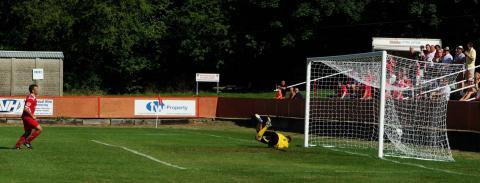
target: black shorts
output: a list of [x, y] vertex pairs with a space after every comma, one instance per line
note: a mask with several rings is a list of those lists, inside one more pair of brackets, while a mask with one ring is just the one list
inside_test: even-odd
[[268, 146], [271, 147], [272, 147], [278, 143], [279, 139], [278, 134], [276, 132], [270, 131], [266, 131], [263, 136], [264, 138], [265, 136], [265, 139], [269, 140], [268, 142], [264, 141], [263, 137], [262, 139], [263, 144], [264, 143], [268, 143]]

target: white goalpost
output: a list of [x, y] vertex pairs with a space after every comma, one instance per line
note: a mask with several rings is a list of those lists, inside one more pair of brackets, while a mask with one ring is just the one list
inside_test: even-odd
[[305, 147], [317, 146], [359, 153], [376, 154], [381, 158], [387, 156], [444, 161], [453, 161], [448, 141], [446, 122], [446, 116], [449, 92], [446, 88], [455, 83], [456, 76], [464, 69], [462, 64], [444, 64], [418, 61], [390, 55], [383, 51], [357, 54], [326, 57], [308, 58], [306, 83], [305, 126]]

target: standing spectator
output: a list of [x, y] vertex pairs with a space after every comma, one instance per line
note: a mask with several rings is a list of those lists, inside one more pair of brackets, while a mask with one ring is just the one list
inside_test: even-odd
[[280, 84], [280, 85], [277, 86], [277, 89], [281, 91], [282, 98], [286, 96], [287, 86], [285, 80], [282, 80]]
[[435, 58], [436, 51], [434, 47], [429, 45], [427, 45], [426, 48], [426, 61], [433, 62], [434, 56]]
[[453, 58], [451, 54], [450, 53], [449, 47], [445, 47], [444, 50], [444, 57], [443, 55], [441, 63], [444, 63], [449, 64], [453, 63]]
[[420, 58], [420, 53], [416, 52], [413, 47], [410, 47], [409, 50], [409, 54], [408, 58], [414, 60], [419, 60]]
[[470, 41], [467, 45], [467, 49], [464, 53], [466, 57], [466, 66], [468, 70], [467, 74], [467, 78], [470, 80], [473, 80], [474, 76], [475, 66], [476, 52], [474, 48], [473, 47], [473, 43], [471, 42]]
[[293, 87], [290, 87], [289, 90], [290, 90], [290, 94], [289, 99], [293, 99], [295, 95], [295, 91]]
[[[462, 64], [466, 65], [466, 58], [463, 52], [464, 50], [463, 46], [459, 45], [461, 46], [457, 46], [456, 49], [455, 55], [453, 63], [456, 64]], [[458, 75], [457, 80], [458, 81], [464, 80], [465, 76], [464, 77], [465, 73], [464, 75]], [[463, 88], [464, 84], [464, 82], [457, 84], [457, 88]], [[463, 92], [462, 93], [461, 91], [460, 96], [463, 96]]]
[[354, 79], [349, 79], [348, 83], [347, 84], [347, 88], [350, 92], [351, 90], [350, 97], [351, 98], [360, 98], [359, 95], [360, 95], [359, 92], [359, 82], [358, 82]]
[[433, 61], [434, 62], [438, 63], [442, 61], [443, 53], [443, 49], [439, 48], [441, 49], [436, 49], [435, 54]]
[[279, 86], [277, 86], [276, 95], [275, 99], [284, 99], [284, 97], [283, 97], [281, 89], [280, 90]]
[[420, 47], [420, 51], [418, 56], [419, 60], [424, 61], [425, 61], [425, 46], [421, 45]]
[[463, 52], [463, 46], [457, 46], [455, 53], [455, 56], [453, 62], [456, 64], [465, 64], [466, 60], [465, 56]]
[[347, 85], [345, 84], [342, 83], [344, 82], [338, 82], [338, 94], [337, 96], [341, 99], [343, 99], [349, 96], [348, 95], [349, 93], [348, 92]]
[[359, 99], [364, 100], [368, 100], [372, 99], [372, 89], [371, 84], [373, 81], [373, 77], [374, 77], [372, 73], [369, 71], [366, 79], [365, 80], [365, 84], [363, 90], [364, 92], [361, 98]]
[[292, 99], [296, 100], [297, 99], [304, 99], [304, 98], [299, 89], [300, 88], [294, 88], [294, 94], [292, 98]]

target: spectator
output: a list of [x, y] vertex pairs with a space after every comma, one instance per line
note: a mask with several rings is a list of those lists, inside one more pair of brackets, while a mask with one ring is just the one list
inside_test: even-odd
[[392, 56], [387, 63], [386, 67], [387, 69], [388, 75], [394, 75], [394, 73], [396, 65], [396, 61]]
[[415, 51], [413, 47], [410, 47], [409, 50], [409, 54], [408, 58], [414, 60], [419, 60], [420, 58], [420, 53]]
[[442, 60], [441, 62], [446, 64], [450, 64], [453, 63], [453, 58], [451, 54], [450, 53], [449, 47], [445, 47], [444, 50], [444, 57], [443, 55]]
[[283, 94], [282, 96], [282, 92], [279, 86], [277, 86], [276, 95], [275, 99], [284, 99]]
[[[472, 97], [473, 97], [477, 94], [478, 90], [476, 86], [472, 87], [470, 87], [460, 100], [460, 101], [464, 101], [468, 100]], [[472, 80], [468, 80], [468, 86], [474, 85], [474, 82]]]
[[473, 80], [474, 76], [475, 66], [476, 52], [474, 48], [473, 47], [473, 43], [471, 42], [470, 41], [467, 45], [467, 49], [464, 53], [466, 57], [466, 67], [468, 70], [467, 75], [467, 79], [472, 80]]
[[441, 49], [436, 49], [433, 61], [434, 62], [438, 63], [442, 61], [443, 51], [443, 49], [439, 48]]
[[280, 85], [277, 86], [277, 89], [281, 91], [282, 98], [283, 97], [287, 96], [286, 95], [287, 87], [285, 80], [282, 80], [280, 84]]
[[442, 89], [438, 92], [435, 92], [431, 95], [434, 97], [446, 97], [444, 98], [448, 101], [450, 99], [450, 95], [451, 89], [449, 85], [448, 86], [448, 81], [447, 79], [443, 79], [441, 83], [441, 85]]
[[296, 100], [297, 99], [304, 99], [304, 98], [299, 89], [300, 88], [294, 88], [294, 94], [292, 99]]
[[463, 46], [457, 46], [455, 53], [455, 56], [453, 62], [456, 64], [465, 64], [466, 60], [465, 56], [463, 52]]
[[[466, 58], [463, 52], [464, 50], [463, 46], [457, 46], [455, 54], [454, 61], [452, 61], [456, 64], [466, 64]], [[457, 80], [458, 81], [460, 81], [464, 79], [466, 77], [463, 75], [458, 75]], [[463, 88], [464, 84], [464, 82], [462, 82], [457, 85], [457, 88]], [[463, 96], [463, 92], [461, 92], [460, 96]]]
[[290, 92], [289, 99], [293, 99], [296, 93], [295, 92], [294, 88], [292, 87], [288, 88], [290, 89]]
[[349, 93], [348, 92], [347, 85], [342, 83], [343, 82], [338, 82], [338, 97], [341, 99], [343, 99], [349, 96], [348, 95]]
[[476, 82], [476, 86], [478, 90], [476, 95], [475, 98], [476, 101], [480, 101], [480, 72], [476, 72], [475, 74]]
[[367, 79], [366, 77], [365, 84], [363, 90], [364, 92], [361, 98], [359, 99], [363, 100], [367, 100], [372, 99], [372, 91], [371, 84], [373, 80], [373, 76], [371, 72], [368, 72]]
[[426, 48], [427, 49], [426, 52], [427, 52], [426, 55], [426, 61], [433, 62], [434, 56], [435, 58], [436, 51], [434, 47], [432, 46], [427, 45]]
[[425, 46], [421, 45], [420, 47], [420, 51], [418, 56], [419, 60], [424, 61], [425, 61]]
[[354, 79], [350, 79], [348, 83], [347, 84], [347, 89], [352, 92], [350, 92], [350, 98], [359, 98], [359, 90], [360, 90], [359, 86], [359, 82], [358, 82]]

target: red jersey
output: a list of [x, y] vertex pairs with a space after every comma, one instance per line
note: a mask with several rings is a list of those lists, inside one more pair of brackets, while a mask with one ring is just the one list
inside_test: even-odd
[[338, 91], [338, 95], [339, 97], [343, 96], [343, 94], [349, 95], [348, 94], [348, 92], [347, 85], [342, 84], [340, 90]]
[[372, 95], [372, 91], [371, 84], [374, 78], [373, 78], [374, 76], [370, 73], [369, 73], [365, 82], [367, 83], [364, 86], [364, 91], [366, 91], [366, 96], [364, 97], [371, 97]]
[[371, 87], [370, 85], [364, 85], [364, 89], [366, 92], [366, 96], [364, 97], [371, 97], [372, 96], [372, 92]]
[[[29, 94], [26, 99], [25, 102], [25, 107], [29, 108], [31, 113], [33, 114], [35, 113], [35, 109], [37, 105], [37, 101], [36, 97], [32, 94]], [[22, 115], [22, 118], [26, 117], [30, 117], [31, 119], [31, 116], [30, 116], [24, 111]]]

